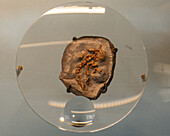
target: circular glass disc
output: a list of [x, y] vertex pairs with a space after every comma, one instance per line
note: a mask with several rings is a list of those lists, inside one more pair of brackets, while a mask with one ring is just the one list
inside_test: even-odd
[[[16, 66], [17, 68], [17, 76], [20, 89], [27, 102], [33, 110], [36, 113], [43, 119], [53, 125], [63, 130], [78, 132], [95, 132], [109, 127], [117, 123], [129, 114], [131, 110], [135, 107], [143, 92], [144, 82], [147, 75], [147, 58], [145, 48], [142, 42], [138, 36], [134, 28], [127, 19], [114, 10], [102, 5], [89, 2], [76, 2], [74, 3], [68, 3], [57, 7], [43, 14], [28, 30], [25, 34], [21, 42], [18, 50]], [[107, 92], [102, 94], [97, 100], [90, 100], [82, 96], [76, 96], [72, 93], [67, 93], [66, 88], [59, 78], [60, 72], [62, 68], [61, 62], [64, 50], [71, 41], [73, 37], [80, 37], [83, 36], [100, 36], [109, 39], [118, 50], [116, 58], [116, 64], [113, 79], [107, 89]]]

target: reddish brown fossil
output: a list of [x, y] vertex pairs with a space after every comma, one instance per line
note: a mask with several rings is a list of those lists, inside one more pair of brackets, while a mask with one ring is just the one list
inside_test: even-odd
[[106, 92], [107, 88], [111, 81], [113, 76], [116, 59], [116, 54], [117, 50], [113, 45], [108, 39], [101, 37], [86, 36], [78, 38], [74, 38], [72, 42], [67, 46], [63, 54], [62, 63], [62, 70], [59, 77], [60, 79], [64, 84], [67, 88], [67, 92], [71, 92], [75, 94], [75, 95], [79, 95], [87, 97], [87, 98], [95, 100], [96, 99], [101, 95], [99, 94]]

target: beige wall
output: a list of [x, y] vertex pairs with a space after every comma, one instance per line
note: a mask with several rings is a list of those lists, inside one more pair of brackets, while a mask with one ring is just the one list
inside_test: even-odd
[[135, 135], [142, 136], [161, 136], [168, 136], [170, 132], [169, 128], [170, 124], [170, 107], [169, 109], [170, 101], [170, 71], [169, 67], [170, 63], [170, 1], [168, 0], [112, 0], [93, 0], [95, 2], [104, 4], [116, 10], [126, 17], [135, 27], [138, 31], [146, 47], [149, 63], [149, 78], [142, 98], [137, 106], [130, 115], [121, 122], [114, 126], [101, 132], [90, 134], [77, 134], [61, 131], [42, 120], [31, 110], [24, 100], [17, 85], [15, 73], [15, 59], [18, 47], [24, 33], [33, 22], [43, 13], [59, 4], [70, 1], [68, 0], [0, 0], [0, 136], [58, 136], [99, 135], [105, 135], [110, 136], [114, 135], [119, 136], [131, 136]]

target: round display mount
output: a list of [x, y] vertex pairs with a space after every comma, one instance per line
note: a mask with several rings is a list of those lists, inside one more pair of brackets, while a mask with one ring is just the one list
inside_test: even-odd
[[[148, 70], [148, 65], [146, 51], [143, 43], [134, 28], [128, 20], [115, 10], [103, 5], [90, 2], [74, 2], [68, 3], [56, 7], [46, 12], [28, 29], [23, 38], [18, 49], [16, 64], [18, 85], [26, 101], [33, 111], [43, 119], [49, 123], [65, 131], [82, 132], [96, 132], [112, 126], [120, 121], [130, 113], [141, 97], [143, 93]], [[67, 93], [67, 89], [59, 78], [60, 72], [62, 68], [61, 60], [62, 60], [64, 50], [74, 37], [78, 38], [84, 36], [93, 36], [104, 37], [110, 40], [118, 50], [116, 57], [116, 62], [113, 79], [107, 89], [107, 93], [103, 93], [95, 100], [89, 100], [88, 98], [81, 96], [77, 96], [72, 93]]]

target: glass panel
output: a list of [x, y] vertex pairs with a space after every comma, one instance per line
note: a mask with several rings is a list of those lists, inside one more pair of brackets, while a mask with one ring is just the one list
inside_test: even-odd
[[[145, 48], [136, 31], [127, 19], [114, 10], [102, 5], [89, 2], [74, 2], [61, 5], [45, 13], [31, 26], [25, 34], [21, 42], [18, 50], [16, 66], [17, 67], [18, 83], [21, 91], [27, 102], [34, 112], [38, 114], [43, 119], [53, 125], [63, 130], [78, 132], [93, 132], [101, 130], [111, 126], [117, 123], [129, 114], [139, 100], [143, 92], [148, 69], [147, 58]], [[90, 100], [84, 97], [76, 96], [72, 93], [67, 93], [66, 88], [59, 78], [60, 72], [62, 67], [61, 62], [64, 50], [71, 41], [74, 36], [78, 38], [82, 36], [100, 36], [109, 39], [118, 50], [116, 58], [116, 64], [113, 79], [108, 87], [107, 92], [102, 94], [97, 100]], [[77, 107], [75, 105], [79, 102], [80, 102]], [[85, 122], [83, 126], [81, 122]], [[76, 124], [75, 121], [79, 121]]]

